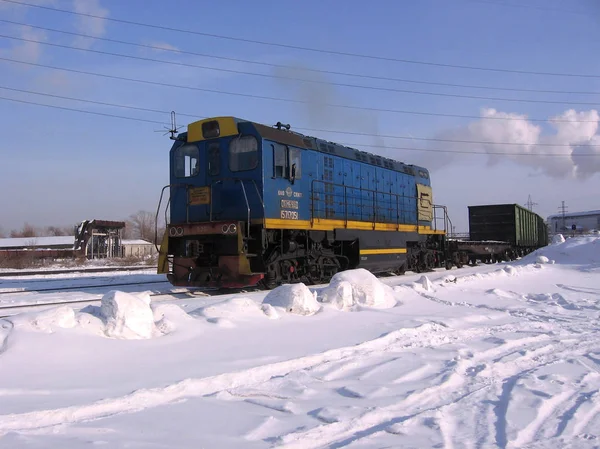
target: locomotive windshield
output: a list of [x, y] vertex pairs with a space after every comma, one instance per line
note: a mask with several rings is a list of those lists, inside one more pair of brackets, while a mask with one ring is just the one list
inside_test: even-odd
[[199, 172], [199, 150], [197, 144], [184, 144], [174, 150], [174, 175], [180, 178], [196, 176]]

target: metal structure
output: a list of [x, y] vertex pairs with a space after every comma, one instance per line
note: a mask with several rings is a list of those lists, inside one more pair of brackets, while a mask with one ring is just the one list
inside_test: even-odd
[[121, 237], [122, 231], [125, 227], [125, 222], [93, 219], [95, 220], [85, 220], [76, 228], [74, 248], [80, 255], [90, 259], [122, 257]]

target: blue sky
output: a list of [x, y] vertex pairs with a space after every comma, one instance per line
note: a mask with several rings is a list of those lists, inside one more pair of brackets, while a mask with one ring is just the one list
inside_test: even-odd
[[[595, 145], [598, 122], [595, 103], [600, 100], [600, 64], [598, 59], [600, 6], [595, 0], [388, 0], [363, 3], [306, 0], [302, 2], [218, 2], [138, 0], [27, 0], [35, 4], [108, 17], [241, 38], [407, 60], [541, 72], [599, 75], [595, 77], [535, 75], [461, 69], [327, 54], [200, 36], [88, 18], [0, 1], [0, 19], [131, 42], [206, 54], [297, 67], [286, 69], [129, 46], [0, 22], [0, 35], [220, 69], [211, 70], [104, 55], [0, 37], [0, 57], [134, 79], [305, 101], [300, 103], [267, 100], [129, 82], [1, 61], [0, 86], [123, 105], [202, 116], [232, 115], [268, 124], [283, 121], [301, 132], [306, 128], [374, 134], [494, 142], [488, 145], [357, 136], [340, 133], [309, 132], [326, 138], [362, 148], [431, 168], [435, 203], [446, 204], [458, 230], [466, 230], [468, 204], [525, 203], [529, 194], [537, 204], [534, 210], [544, 216], [556, 213], [562, 199], [571, 211], [599, 209], [600, 155], [574, 160], [570, 157], [470, 155], [401, 150], [393, 147], [473, 152], [600, 153]], [[171, 142], [159, 132], [161, 125], [92, 115], [0, 100], [3, 132], [0, 169], [0, 227], [6, 231], [21, 227], [25, 221], [38, 226], [71, 225], [87, 218], [122, 219], [139, 210], [155, 210], [161, 188], [168, 183], [168, 153]], [[169, 115], [109, 107], [0, 89], [0, 97], [169, 123]], [[524, 92], [441, 86], [306, 72], [305, 68], [425, 82], [539, 90], [594, 92], [598, 94]], [[512, 114], [513, 120], [443, 117], [374, 111], [359, 108], [389, 109], [472, 116]], [[473, 99], [344, 87], [332, 83], [446, 94], [503, 98], [516, 101]], [[315, 80], [311, 83], [231, 73], [222, 69]], [[330, 108], [317, 103], [352, 105], [357, 109]], [[562, 117], [557, 126], [540, 120], [552, 117]], [[178, 116], [179, 126], [194, 119]]]

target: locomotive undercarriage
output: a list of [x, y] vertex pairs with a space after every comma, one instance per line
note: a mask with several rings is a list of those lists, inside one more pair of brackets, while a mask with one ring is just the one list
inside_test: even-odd
[[[281, 284], [300, 282], [310, 285], [328, 282], [337, 272], [362, 267], [374, 273], [389, 273], [402, 274], [406, 271], [425, 272], [444, 266], [448, 269], [455, 265], [459, 267], [468, 262], [466, 255], [452, 249], [442, 235], [433, 235], [393, 233], [376, 234], [372, 231], [351, 231], [346, 230], [328, 231], [265, 229], [259, 225], [250, 227], [250, 238], [246, 238], [241, 231], [231, 235], [206, 234], [202, 235], [187, 235], [170, 239], [169, 252], [172, 256], [172, 271], [168, 276], [172, 284], [182, 286], [235, 288], [255, 286], [271, 289]], [[391, 247], [400, 249], [395, 255], [387, 250]], [[237, 224], [237, 231], [246, 230], [241, 222]], [[215, 224], [214, 229], [220, 229], [219, 225]]]
[[366, 263], [360, 253], [360, 248], [364, 243], [360, 237], [350, 240], [337, 240], [334, 231], [267, 230], [262, 230], [261, 248], [263, 248], [263, 257], [251, 259], [252, 272], [261, 271], [265, 273], [261, 283], [263, 287], [270, 289], [284, 283], [303, 282], [309, 284], [327, 283], [338, 271], [364, 267], [375, 273], [389, 273], [402, 274], [406, 271], [425, 272], [441, 267], [449, 269], [453, 266], [462, 267], [468, 260], [465, 254], [446, 247], [445, 237], [438, 235], [417, 235], [421, 240], [407, 242], [406, 254], [394, 258], [386, 255], [384, 247], [381, 255], [368, 256], [375, 262]]
[[[251, 266], [253, 271], [261, 271], [265, 273], [262, 284], [265, 288], [271, 289], [283, 283], [303, 282], [309, 284], [316, 284], [326, 282], [336, 273], [356, 266], [357, 260], [352, 254], [359, 251], [353, 251], [354, 242], [344, 242], [334, 241], [333, 232], [325, 231], [279, 230], [265, 229], [261, 233], [262, 258], [251, 258]], [[251, 241], [248, 248], [252, 248]]]

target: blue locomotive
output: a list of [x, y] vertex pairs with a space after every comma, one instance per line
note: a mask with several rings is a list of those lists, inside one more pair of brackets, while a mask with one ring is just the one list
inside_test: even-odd
[[386, 272], [425, 271], [435, 267], [460, 265], [461, 261], [451, 254], [445, 234], [449, 222], [445, 207], [434, 205], [429, 173], [426, 168], [410, 165], [324, 140], [290, 131], [289, 125], [269, 126], [232, 117], [217, 117], [190, 123], [185, 132], [173, 136], [174, 142], [170, 154], [169, 217], [160, 252], [159, 273], [165, 273], [172, 284], [177, 286], [234, 288], [253, 286], [272, 288], [280, 284], [301, 281], [309, 284], [327, 282], [337, 271], [364, 267], [374, 273]]

